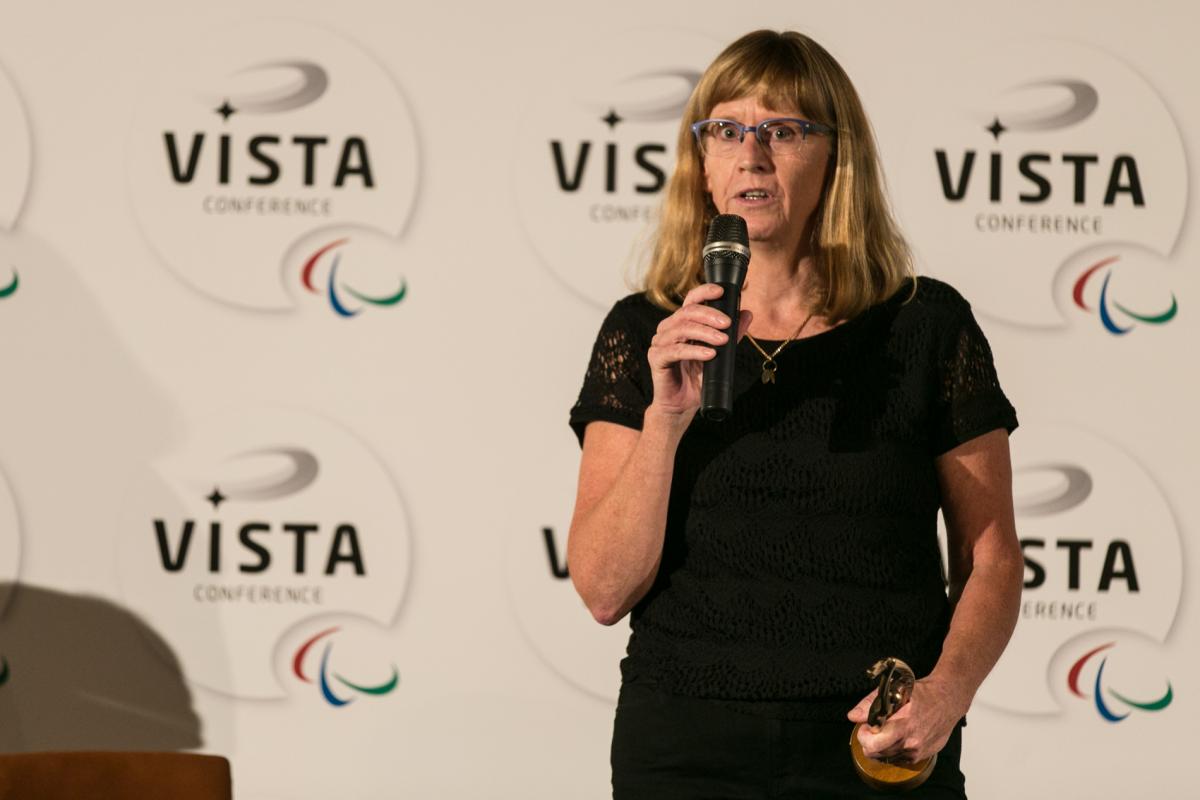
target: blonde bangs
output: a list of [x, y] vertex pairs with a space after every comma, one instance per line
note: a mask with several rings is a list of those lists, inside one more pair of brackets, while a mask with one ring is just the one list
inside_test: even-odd
[[806, 63], [796, 58], [793, 48], [785, 46], [751, 54], [749, 58], [735, 61], [727, 71], [719, 75], [712, 85], [704, 104], [704, 113], [709, 115], [715, 106], [721, 103], [746, 97], [753, 97], [765, 107], [783, 112], [797, 113], [814, 122], [834, 126], [833, 107], [829, 96], [813, 78]]

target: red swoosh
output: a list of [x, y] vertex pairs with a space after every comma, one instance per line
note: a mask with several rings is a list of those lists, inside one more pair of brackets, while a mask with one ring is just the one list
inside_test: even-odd
[[1068, 686], [1072, 693], [1081, 698], [1085, 698], [1085, 695], [1078, 689], [1078, 681], [1079, 675], [1086, 661], [1099, 652], [1113, 646], [1116, 643], [1110, 643], [1097, 647], [1084, 655], [1074, 664], [1069, 672], [1068, 679]]
[[1086, 270], [1075, 283], [1073, 290], [1073, 298], [1076, 305], [1087, 312], [1091, 310], [1085, 304], [1083, 298], [1083, 292], [1084, 286], [1092, 274], [1101, 268], [1118, 260], [1120, 256], [1113, 256], [1098, 262]]
[[295, 675], [305, 682], [312, 683], [312, 680], [303, 674], [302, 665], [304, 658], [309, 650], [318, 640], [327, 635], [340, 630], [340, 625], [326, 630], [317, 634], [301, 646], [294, 656], [293, 663], [293, 670]]
[[316, 263], [320, 257], [330, 250], [348, 241], [348, 237], [334, 241], [315, 252], [305, 264], [303, 269], [302, 278], [303, 283], [308, 290], [317, 294], [318, 290], [313, 285], [311, 281], [311, 275]]

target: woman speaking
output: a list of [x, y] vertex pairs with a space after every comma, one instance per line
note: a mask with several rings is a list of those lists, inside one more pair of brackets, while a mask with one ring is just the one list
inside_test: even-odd
[[[998, 382], [988, 345], [965, 300], [947, 284], [913, 275], [910, 253], [889, 212], [870, 126], [849, 77], [822, 47], [801, 34], [756, 31], [731, 44], [704, 73], [687, 106], [645, 290], [618, 301], [602, 325], [571, 420], [583, 446], [568, 555], [575, 587], [597, 621], [610, 625], [632, 614], [612, 746], [613, 787], [616, 798], [874, 797], [855, 772], [848, 748], [853, 723], [867, 721], [872, 684], [865, 670], [884, 656], [902, 658], [918, 676], [909, 702], [880, 726], [863, 725], [858, 738], [867, 756], [914, 762], [940, 752], [932, 774], [913, 797], [966, 797], [958, 756], [963, 718], [979, 685], [1001, 654], [1015, 623], [1023, 568], [1013, 520], [1008, 439], [1017, 419]], [[752, 256], [738, 320], [704, 304], [722, 295], [722, 287], [703, 282], [701, 251], [708, 222], [719, 213], [744, 217]], [[737, 337], [732, 415], [720, 422], [698, 416], [702, 367], [730, 337]], [[947, 576], [935, 531], [939, 506], [948, 527]]]

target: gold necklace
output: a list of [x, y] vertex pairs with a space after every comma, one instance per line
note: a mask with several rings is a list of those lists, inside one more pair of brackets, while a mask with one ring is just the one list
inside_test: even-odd
[[788, 344], [799, 336], [814, 315], [810, 312], [797, 329], [794, 334], [782, 342], [772, 353], [768, 354], [762, 346], [747, 332], [746, 337], [755, 348], [764, 358], [761, 370], [761, 383], [766, 384], [774, 384], [776, 380], [775, 375], [778, 365], [775, 359]]

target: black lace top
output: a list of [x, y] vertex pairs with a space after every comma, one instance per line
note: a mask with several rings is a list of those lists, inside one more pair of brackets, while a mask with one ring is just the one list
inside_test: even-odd
[[[921, 676], [933, 669], [948, 627], [949, 610], [936, 532], [939, 493], [934, 457], [994, 428], [1016, 429], [1016, 414], [999, 386], [989, 347], [966, 302], [952, 287], [923, 277], [911, 301], [909, 288], [830, 331], [789, 344], [778, 357], [777, 383], [764, 385], [760, 379], [762, 358], [745, 339], [738, 345], [733, 414], [726, 422], [708, 422], [697, 416], [679, 444], [671, 489], [663, 556], [654, 585], [632, 611], [628, 654], [621, 664], [624, 681], [648, 681], [671, 693], [728, 700], [780, 702], [800, 716], [839, 718], [871, 688], [865, 670], [879, 657], [900, 656]], [[581, 439], [588, 422], [603, 420], [639, 429], [653, 390], [645, 354], [657, 325], [668, 314], [638, 294], [619, 300], [603, 323], [570, 422]], [[760, 342], [770, 353], [779, 342]]]

